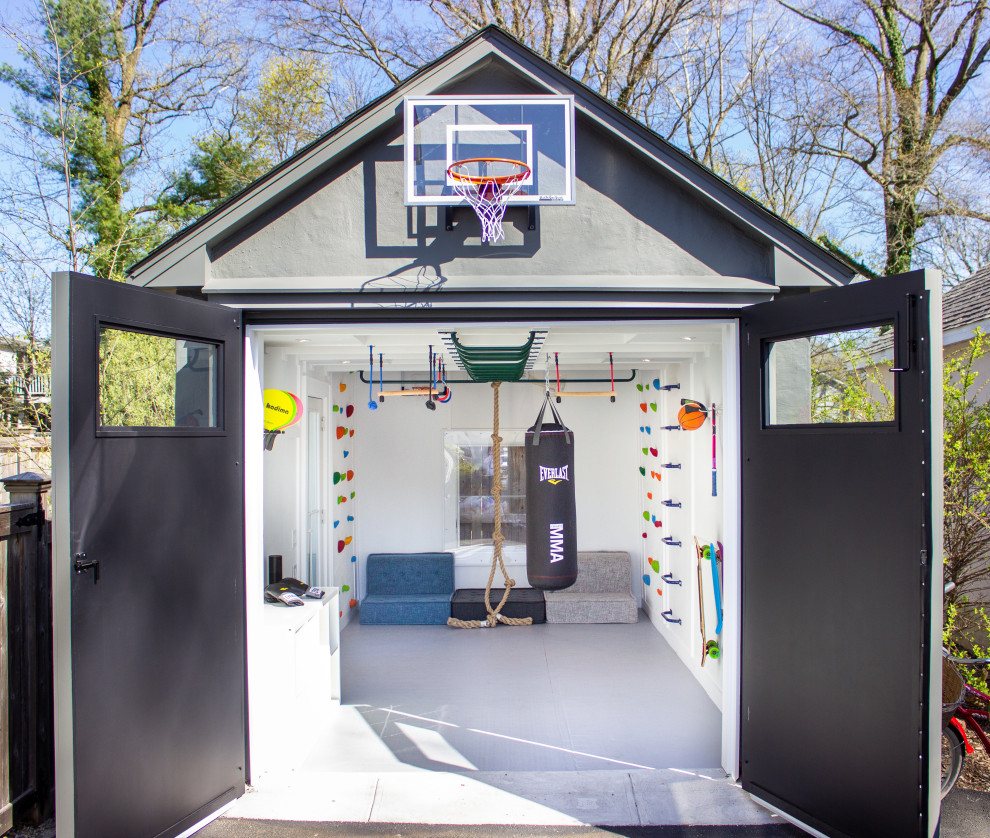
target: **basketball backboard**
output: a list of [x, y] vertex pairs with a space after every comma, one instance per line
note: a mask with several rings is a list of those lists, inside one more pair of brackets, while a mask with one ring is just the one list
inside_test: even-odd
[[574, 101], [572, 96], [546, 95], [547, 96], [487, 97], [441, 96], [407, 97], [404, 102], [405, 136], [405, 205], [457, 205], [465, 202], [455, 191], [453, 181], [447, 174], [448, 167], [461, 159], [498, 158], [519, 161], [529, 166], [530, 175], [522, 181], [519, 192], [506, 200], [511, 204], [574, 204]]

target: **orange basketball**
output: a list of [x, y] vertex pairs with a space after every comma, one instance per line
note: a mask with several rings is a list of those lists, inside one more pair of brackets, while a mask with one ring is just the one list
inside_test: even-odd
[[678, 413], [678, 422], [682, 429], [687, 430], [695, 430], [701, 427], [707, 417], [707, 410], [702, 406], [698, 404], [688, 404], [681, 407]]

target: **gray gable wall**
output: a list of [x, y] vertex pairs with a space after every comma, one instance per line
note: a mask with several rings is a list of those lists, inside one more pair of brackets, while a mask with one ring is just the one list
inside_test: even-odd
[[[165, 245], [131, 270], [132, 281], [158, 287], [197, 286], [212, 296], [272, 293], [426, 289], [437, 290], [521, 289], [710, 292], [765, 298], [782, 286], [810, 287], [846, 283], [853, 272], [846, 266], [630, 120], [498, 31], [486, 30], [325, 138]], [[536, 229], [528, 230], [529, 210], [511, 207], [505, 218], [506, 239], [494, 246], [480, 243], [480, 225], [468, 206], [453, 209], [454, 230], [445, 230], [445, 209], [432, 207], [406, 208], [403, 203], [402, 95], [434, 94], [513, 95], [545, 92], [572, 93], [577, 101], [576, 159], [578, 180], [575, 206], [541, 206], [537, 211]]]
[[740, 277], [773, 284], [772, 246], [754, 238], [583, 119], [578, 120], [576, 147], [578, 181], [575, 206], [541, 206], [536, 231], [528, 230], [528, 210], [511, 207], [506, 216], [506, 239], [494, 246], [480, 243], [480, 224], [469, 207], [454, 209], [454, 230], [444, 230], [444, 209], [403, 206], [402, 121], [320, 176], [285, 197], [258, 218], [210, 248], [212, 286], [218, 290], [260, 289], [257, 282], [237, 283], [237, 279], [278, 279], [281, 290], [388, 286], [387, 277], [425, 277], [453, 289], [463, 285], [496, 287], [533, 277], [550, 286], [577, 287], [610, 283], [617, 287], [655, 282], [662, 277], [690, 277], [703, 286], [707, 278], [722, 276]]

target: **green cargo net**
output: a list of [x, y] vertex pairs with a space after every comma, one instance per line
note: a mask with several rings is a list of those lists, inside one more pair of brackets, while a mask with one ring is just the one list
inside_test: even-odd
[[465, 346], [458, 340], [455, 332], [444, 333], [444, 342], [456, 355], [458, 364], [470, 377], [473, 381], [483, 382], [506, 381], [519, 381], [531, 364], [531, 360], [537, 356], [546, 334], [546, 331], [531, 331], [527, 342], [521, 346], [509, 347], [481, 346]]

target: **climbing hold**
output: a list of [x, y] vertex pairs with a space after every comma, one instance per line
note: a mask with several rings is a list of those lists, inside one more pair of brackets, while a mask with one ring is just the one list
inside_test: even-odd
[[336, 435], [338, 440], [344, 437], [347, 433], [347, 429], [342, 426], [337, 426], [336, 431]]
[[648, 492], [647, 495], [648, 499], [653, 499], [653, 494], [652, 492]]
[[650, 435], [651, 431], [651, 427], [649, 426], [640, 426], [640, 432], [644, 432]]
[[354, 471], [352, 470], [348, 470], [346, 474], [346, 479], [349, 481], [353, 479], [354, 475]]
[[658, 449], [656, 448], [652, 448], [652, 446], [649, 450], [651, 455], [654, 457], [658, 457]]
[[343, 453], [343, 457], [345, 458], [348, 456], [350, 452], [346, 450], [344, 450]]
[[646, 471], [645, 467], [640, 466], [639, 469], [640, 472], [642, 476], [645, 476], [646, 475]]
[[353, 437], [354, 435], [354, 431], [352, 428], [349, 432], [349, 437]]
[[356, 556], [352, 556], [350, 560], [352, 561], [350, 562], [356, 562]]
[[350, 418], [354, 412], [354, 406], [355, 405], [351, 404], [346, 406], [346, 410], [345, 414], [346, 418]]
[[656, 412], [657, 408], [657, 404], [655, 403], [650, 403], [650, 409], [655, 412]]
[[645, 414], [647, 411], [647, 403], [640, 403], [639, 407]]
[[659, 562], [656, 560], [651, 558], [647, 560], [654, 572], [659, 573]]
[[645, 540], [648, 536], [648, 533], [643, 531], [642, 536]]
[[353, 608], [357, 606], [357, 600], [353, 598], [349, 600], [349, 605], [352, 609]]
[[650, 515], [649, 511], [644, 511], [643, 514], [644, 520], [650, 521]]
[[650, 584], [650, 579], [649, 575], [644, 574], [642, 578], [645, 584], [648, 585]]
[[346, 496], [338, 496], [337, 500], [338, 504], [343, 503], [345, 503], [347, 500]]
[[338, 472], [335, 471], [333, 474], [333, 481], [334, 485], [338, 484], [340, 482], [342, 478], [342, 474]]
[[653, 383], [654, 389], [659, 390], [660, 388], [660, 383], [658, 378], [654, 378]]
[[339, 387], [340, 392], [342, 392], [346, 391], [347, 387], [346, 383], [342, 382], [340, 382]]
[[353, 522], [354, 520], [354, 516], [352, 515], [348, 515], [346, 519], [349, 522]]
[[340, 589], [344, 592], [346, 592], [350, 590], [350, 586], [348, 585], [343, 585]]
[[350, 498], [352, 499], [355, 497], [356, 493], [357, 492], [352, 491], [350, 494]]
[[334, 520], [333, 526], [335, 529], [339, 526], [340, 522], [341, 521], [337, 520], [335, 522]]

